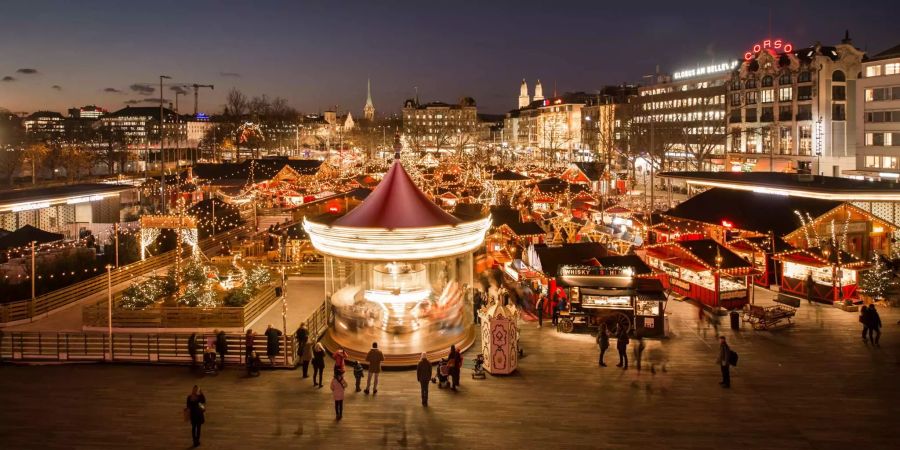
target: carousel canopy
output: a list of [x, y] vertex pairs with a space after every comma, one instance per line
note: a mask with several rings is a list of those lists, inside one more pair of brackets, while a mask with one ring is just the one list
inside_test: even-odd
[[25, 246], [33, 242], [40, 244], [58, 241], [65, 237], [61, 234], [49, 232], [34, 227], [30, 225], [25, 225], [17, 230], [0, 238], [0, 249], [5, 249]]
[[418, 189], [398, 160], [392, 166], [373, 192], [357, 207], [333, 223], [338, 226], [349, 227], [394, 229], [401, 228], [415, 228], [454, 225], [461, 223], [459, 219], [446, 212], [430, 200]]

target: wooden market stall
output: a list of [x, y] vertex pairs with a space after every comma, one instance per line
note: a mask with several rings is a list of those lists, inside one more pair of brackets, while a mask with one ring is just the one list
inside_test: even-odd
[[782, 268], [779, 282], [781, 291], [803, 297], [813, 301], [828, 303], [834, 303], [845, 300], [859, 300], [858, 285], [860, 277], [859, 272], [868, 267], [867, 263], [846, 252], [832, 252], [827, 246], [824, 250], [816, 247], [812, 248], [790, 250], [776, 254], [774, 258], [782, 263]]

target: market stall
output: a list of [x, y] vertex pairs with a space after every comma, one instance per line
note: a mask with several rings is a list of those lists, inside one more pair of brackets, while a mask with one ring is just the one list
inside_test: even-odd
[[806, 249], [795, 249], [776, 254], [773, 258], [781, 262], [782, 266], [781, 276], [779, 282], [781, 291], [800, 296], [815, 301], [826, 303], [831, 303], [847, 300], [858, 300], [858, 292], [859, 272], [867, 267], [867, 263], [846, 252], [832, 252], [827, 248], [823, 250], [815, 247]]
[[647, 264], [662, 275], [661, 279], [665, 288], [685, 297], [694, 299], [709, 307], [731, 309], [739, 308], [750, 301], [749, 277], [757, 274], [751, 264], [725, 247], [710, 239], [674, 242], [648, 246], [641, 252]]

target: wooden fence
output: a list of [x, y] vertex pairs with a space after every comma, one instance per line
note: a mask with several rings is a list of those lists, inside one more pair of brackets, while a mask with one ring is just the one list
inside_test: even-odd
[[[98, 275], [63, 288], [41, 295], [32, 300], [24, 300], [0, 304], [0, 324], [23, 320], [42, 315], [90, 296], [103, 292], [107, 289], [108, 277], [106, 273]], [[171, 251], [112, 270], [112, 285], [116, 285], [134, 278], [163, 268], [173, 263], [175, 258], [175, 252]], [[205, 239], [199, 243], [200, 250], [205, 252], [213, 248], [226, 239], [233, 239], [243, 231], [242, 226], [221, 234], [213, 238]]]
[[[131, 310], [119, 308], [113, 308], [113, 328], [244, 328], [261, 314], [279, 298], [275, 294], [275, 287], [270, 285], [263, 288], [245, 305], [241, 307], [195, 308], [189, 307], [155, 307], [142, 310]], [[108, 300], [103, 300], [97, 303], [84, 308], [82, 314], [84, 327], [108, 327]]]

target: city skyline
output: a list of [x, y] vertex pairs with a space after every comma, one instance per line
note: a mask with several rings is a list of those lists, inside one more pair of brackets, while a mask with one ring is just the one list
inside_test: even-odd
[[[815, 44], [832, 45], [840, 41], [846, 28], [857, 47], [871, 54], [896, 45], [890, 24], [891, 3], [884, 1], [867, 5], [868, 14], [848, 16], [843, 2], [799, 2], [788, 5], [756, 5], [751, 12], [703, 1], [691, 5], [651, 4], [653, 12], [575, 2], [569, 8], [553, 10], [531, 3], [406, 7], [348, 3], [342, 12], [315, 5], [290, 5], [273, 2], [254, 7], [203, 2], [186, 5], [163, 2], [161, 9], [95, 2], [75, 6], [61, 2], [36, 6], [16, 4], [0, 21], [0, 106], [14, 112], [57, 111], [92, 103], [113, 111], [130, 104], [152, 106], [158, 103], [158, 74], [172, 75], [172, 84], [214, 84], [217, 89], [200, 93], [200, 111], [218, 113], [230, 88], [238, 88], [250, 96], [284, 97], [296, 109], [310, 113], [335, 107], [360, 115], [366, 98], [366, 80], [371, 78], [375, 108], [381, 113], [398, 112], [404, 100], [418, 94], [423, 101], [454, 102], [465, 95], [476, 99], [480, 111], [498, 114], [515, 108], [520, 80], [524, 77], [532, 90], [537, 79], [543, 82], [545, 95], [570, 91], [593, 91], [611, 83], [639, 82], [658, 65], [662, 73], [736, 59], [752, 44], [767, 37], [781, 37], [800, 47]], [[185, 96], [180, 111], [189, 113], [193, 100]], [[166, 87], [165, 98], [174, 102], [172, 90]], [[813, 7], [818, 14], [802, 14]]]

